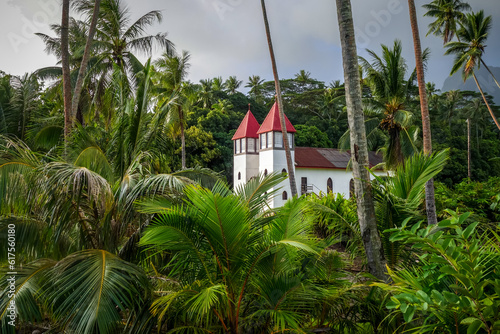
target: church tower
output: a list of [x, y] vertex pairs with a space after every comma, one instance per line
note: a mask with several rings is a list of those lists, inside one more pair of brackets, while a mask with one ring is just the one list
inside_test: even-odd
[[250, 110], [250, 104], [249, 109], [233, 137], [233, 182], [234, 188], [246, 183], [252, 177], [258, 176], [259, 172], [259, 161], [258, 140], [258, 136], [257, 132], [260, 126]]
[[[279, 109], [276, 101], [267, 116], [257, 132], [259, 136], [259, 172], [266, 174], [273, 172], [284, 172], [288, 173], [287, 168], [288, 168], [283, 140], [282, 129], [279, 116]], [[269, 206], [276, 207], [282, 206], [285, 201], [292, 196], [288, 180], [287, 180], [278, 186], [282, 188]], [[292, 161], [295, 161], [295, 148], [294, 139], [296, 131], [292, 124], [285, 115], [285, 121], [289, 144], [291, 149], [291, 153]]]

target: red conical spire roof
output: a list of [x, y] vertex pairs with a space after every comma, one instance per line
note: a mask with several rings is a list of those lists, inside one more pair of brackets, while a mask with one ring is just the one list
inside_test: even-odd
[[243, 138], [258, 138], [258, 136], [257, 132], [259, 129], [259, 124], [254, 116], [250, 110], [250, 104], [249, 106], [249, 110], [240, 124], [237, 130], [231, 140], [235, 140]]
[[[279, 114], [279, 110], [277, 102], [275, 102], [269, 113], [266, 117], [263, 123], [257, 133], [258, 134], [274, 131], [281, 132], [282, 130], [280, 122]], [[285, 114], [285, 121], [287, 132], [292, 133], [297, 132]]]

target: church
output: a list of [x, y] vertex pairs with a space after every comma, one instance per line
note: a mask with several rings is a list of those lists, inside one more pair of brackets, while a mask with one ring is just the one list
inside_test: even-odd
[[[261, 126], [249, 109], [233, 137], [233, 181], [234, 189], [261, 173], [266, 174], [279, 171], [287, 174], [287, 166], [282, 131], [280, 123], [278, 106], [275, 102]], [[295, 147], [295, 135], [297, 131], [285, 115], [285, 121], [297, 185], [297, 190], [299, 195], [310, 193], [318, 194], [331, 192], [340, 193], [348, 198], [353, 191], [354, 184], [352, 171], [348, 168], [351, 157], [349, 151], [341, 151], [337, 149], [327, 148]], [[280, 190], [277, 196], [269, 203], [271, 208], [281, 207], [291, 194], [289, 183], [287, 179], [279, 185]], [[370, 168], [382, 162], [382, 156], [374, 152], [369, 152]], [[374, 174], [382, 176], [386, 174], [381, 170], [377, 170]]]

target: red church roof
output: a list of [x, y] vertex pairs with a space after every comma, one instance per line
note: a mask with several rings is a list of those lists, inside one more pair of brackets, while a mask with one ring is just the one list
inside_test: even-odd
[[256, 119], [249, 109], [248, 111], [244, 118], [240, 124], [237, 130], [231, 140], [235, 140], [243, 138], [258, 138], [257, 130], [258, 131], [260, 126], [259, 125]]
[[[257, 133], [257, 134], [266, 133], [266, 132], [275, 131], [281, 132], [282, 130], [280, 122], [278, 104], [275, 102], [269, 113]], [[287, 132], [294, 133], [297, 132], [291, 123], [285, 115], [285, 121]]]

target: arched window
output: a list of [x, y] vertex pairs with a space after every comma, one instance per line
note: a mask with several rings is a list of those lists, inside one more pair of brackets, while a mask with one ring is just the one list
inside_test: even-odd
[[329, 193], [333, 192], [333, 182], [331, 178], [328, 178], [327, 183], [327, 193]]
[[239, 172], [238, 175], [238, 180], [241, 180], [241, 172]]
[[265, 168], [264, 175], [265, 176], [269, 175], [268, 174], [267, 168], [266, 170]]
[[349, 188], [349, 197], [353, 197], [355, 194], [354, 179], [350, 179]]
[[285, 191], [283, 191], [282, 196], [282, 200], [287, 200], [288, 198], [287, 192]]
[[282, 170], [282, 174], [287, 174], [287, 171], [284, 167]]

